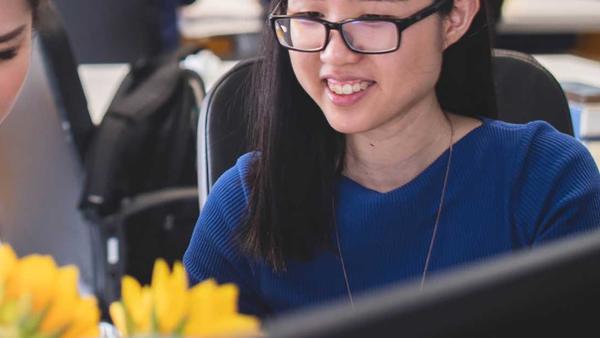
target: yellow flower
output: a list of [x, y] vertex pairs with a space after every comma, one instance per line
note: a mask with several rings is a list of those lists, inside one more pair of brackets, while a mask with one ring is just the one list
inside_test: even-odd
[[242, 333], [254, 333], [255, 334], [259, 332], [260, 322], [254, 317], [239, 314], [237, 305], [239, 292], [237, 287], [232, 284], [226, 284], [219, 287], [213, 280], [208, 280], [194, 287], [191, 291], [191, 301], [193, 305], [190, 310], [190, 314], [184, 330], [185, 335], [192, 336], [199, 336], [203, 335], [212, 336], [218, 336], [220, 335], [229, 336]]
[[[12, 248], [8, 245], [0, 245], [0, 284], [4, 284], [9, 274], [17, 263], [17, 257], [15, 253]], [[1, 302], [1, 297], [0, 300]]]
[[155, 304], [155, 312], [158, 323], [159, 334], [168, 334], [175, 333], [181, 326], [186, 314], [188, 305], [187, 292], [188, 286], [186, 273], [181, 263], [175, 263], [172, 274], [169, 274], [169, 269], [167, 264], [164, 260], [160, 259], [155, 263], [152, 280], [152, 288]]
[[99, 330], [100, 312], [98, 308], [96, 299], [93, 297], [83, 297], [72, 310], [75, 313], [71, 323], [66, 331], [61, 336], [61, 338], [98, 337], [100, 333]]
[[53, 298], [49, 308], [41, 324], [40, 331], [51, 334], [59, 331], [65, 328], [71, 321], [75, 313], [74, 310], [80, 301], [78, 290], [78, 271], [76, 267], [72, 266], [67, 266], [58, 270], [56, 288], [53, 293]]
[[131, 321], [131, 325], [127, 327], [130, 334], [146, 334], [152, 332], [152, 293], [149, 287], [141, 287], [137, 281], [131, 277], [125, 276], [122, 281], [122, 301], [126, 316]]
[[2, 319], [2, 312], [5, 312], [2, 308], [2, 304], [4, 303], [5, 293], [5, 286], [6, 280], [13, 269], [17, 263], [17, 257], [15, 253], [11, 247], [7, 245], [0, 245], [0, 323]]
[[23, 258], [19, 261], [11, 272], [8, 278], [6, 288], [6, 297], [10, 299], [17, 299], [24, 296], [31, 297], [32, 307], [33, 311], [37, 313], [41, 313], [49, 303], [56, 288], [58, 274], [57, 267], [51, 256], [32, 255]]
[[0, 337], [44, 337], [61, 338], [92, 337], [100, 335], [98, 326], [100, 315], [95, 298], [81, 298], [78, 291], [78, 269], [73, 266], [67, 266], [59, 269], [51, 256], [31, 255], [19, 260], [9, 246], [0, 246]]
[[133, 278], [125, 276], [122, 281], [122, 301], [111, 304], [110, 313], [114, 323], [124, 337], [140, 334], [150, 334], [198, 336], [225, 336], [229, 337], [236, 334], [259, 334], [260, 323], [256, 318], [239, 314], [237, 305], [239, 293], [238, 288], [232, 284], [218, 286], [214, 280], [208, 280], [188, 290], [187, 278], [183, 265], [179, 262], [174, 264], [172, 273], [164, 260], [158, 260], [155, 264], [150, 288], [146, 287], [142, 288]]
[[125, 310], [121, 302], [113, 302], [109, 308], [110, 317], [112, 318], [113, 323], [122, 336], [125, 337], [129, 336], [130, 333], [127, 326], [127, 318]]

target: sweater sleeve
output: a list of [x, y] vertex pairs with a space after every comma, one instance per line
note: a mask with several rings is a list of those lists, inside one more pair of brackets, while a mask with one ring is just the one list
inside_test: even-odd
[[234, 283], [240, 288], [239, 308], [241, 312], [262, 317], [268, 312], [261, 300], [253, 268], [248, 259], [240, 252], [238, 244], [235, 239], [236, 230], [240, 225], [247, 204], [244, 194], [238, 161], [237, 165], [226, 172], [215, 184], [202, 210], [183, 260], [192, 286], [206, 279], [213, 278], [219, 283]]
[[517, 195], [513, 196], [516, 224], [521, 230], [525, 245], [534, 246], [572, 234], [595, 229], [600, 225], [600, 173], [590, 153], [581, 143], [569, 136], [559, 133], [547, 124], [542, 124], [532, 135], [529, 141], [522, 144], [526, 149], [520, 168], [515, 184]]

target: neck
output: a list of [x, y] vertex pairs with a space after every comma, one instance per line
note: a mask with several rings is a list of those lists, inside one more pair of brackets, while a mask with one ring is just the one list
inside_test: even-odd
[[346, 136], [346, 153], [344, 174], [367, 188], [381, 192], [387, 192], [395, 189], [407, 183], [416, 177], [440, 156], [447, 149], [450, 142], [451, 129], [447, 118], [436, 101], [421, 110], [414, 110], [401, 116], [379, 128], [362, 133], [349, 135]]

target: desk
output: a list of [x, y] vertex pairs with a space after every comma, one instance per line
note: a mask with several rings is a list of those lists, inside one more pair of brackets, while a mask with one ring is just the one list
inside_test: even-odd
[[502, 19], [498, 27], [499, 32], [504, 33], [524, 34], [537, 33], [553, 34], [560, 33], [591, 33], [595, 32], [600, 33], [600, 1], [596, 0], [505, 0], [502, 15]]

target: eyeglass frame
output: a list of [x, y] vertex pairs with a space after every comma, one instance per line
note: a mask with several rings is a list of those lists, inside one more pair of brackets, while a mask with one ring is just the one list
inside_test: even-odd
[[[452, 0], [441, 0], [434, 3], [405, 18], [396, 18], [384, 15], [378, 16], [373, 15], [362, 17], [346, 19], [338, 22], [331, 22], [321, 18], [304, 15], [279, 15], [274, 13], [278, 11], [282, 1], [280, 1], [269, 16], [269, 20], [271, 28], [279, 45], [284, 48], [295, 51], [310, 53], [320, 52], [326, 49], [331, 39], [331, 30], [335, 30], [339, 32], [346, 47], [354, 53], [373, 55], [391, 53], [396, 51], [400, 48], [402, 32], [414, 24], [440, 11], [440, 10]], [[371, 52], [358, 50], [352, 47], [346, 39], [342, 26], [349, 23], [358, 21], [380, 21], [393, 23], [396, 25], [398, 36], [395, 48], [383, 51], [379, 51]], [[308, 50], [295, 48], [290, 46], [286, 46], [282, 44], [277, 36], [277, 28], [275, 27], [276, 21], [282, 19], [302, 19], [317, 22], [323, 25], [326, 30], [325, 40], [323, 45], [320, 49]]]

